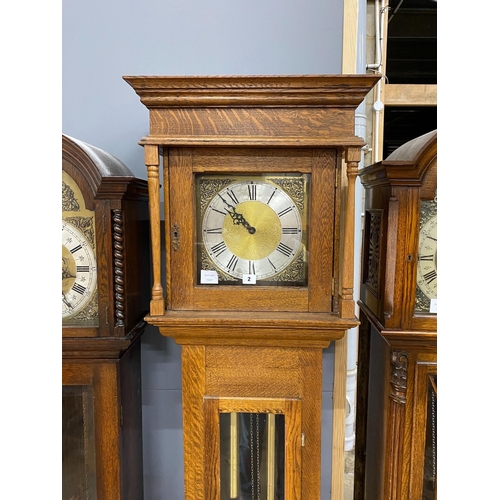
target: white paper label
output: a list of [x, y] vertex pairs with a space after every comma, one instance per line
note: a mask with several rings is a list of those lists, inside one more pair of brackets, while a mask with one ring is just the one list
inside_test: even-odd
[[242, 277], [242, 283], [245, 284], [256, 284], [256, 275], [252, 274], [243, 274]]
[[431, 299], [430, 302], [430, 307], [429, 312], [437, 314], [437, 299]]
[[218, 282], [218, 276], [216, 271], [212, 270], [201, 270], [201, 275], [200, 280], [201, 284], [217, 284]]

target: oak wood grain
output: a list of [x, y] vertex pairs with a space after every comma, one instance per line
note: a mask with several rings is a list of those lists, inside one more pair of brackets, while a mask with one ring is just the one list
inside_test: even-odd
[[166, 222], [166, 229], [171, 235], [175, 231], [174, 226], [178, 228], [178, 248], [171, 245], [169, 249], [171, 274], [168, 278], [170, 285], [171, 296], [167, 298], [167, 309], [179, 310], [186, 309], [191, 311], [194, 307], [194, 292], [195, 234], [194, 220], [195, 212], [193, 175], [191, 171], [192, 161], [192, 149], [170, 149], [169, 154], [169, 167], [170, 187], [169, 200], [170, 220]]
[[202, 311], [197, 312], [187, 311], [167, 311], [163, 316], [147, 316], [146, 320], [159, 328], [161, 334], [174, 338], [178, 344], [226, 345], [282, 346], [291, 347], [318, 347], [327, 348], [332, 341], [343, 337], [347, 329], [357, 326], [357, 319], [342, 319], [332, 314], [326, 313], [295, 313], [291, 314], [286, 312]]
[[437, 85], [415, 84], [387, 84], [385, 87], [385, 97], [384, 102], [385, 106], [437, 106]]
[[203, 403], [205, 392], [205, 347], [183, 345], [181, 355], [182, 371], [183, 417], [184, 457], [184, 490], [185, 500], [205, 500], [205, 427]]
[[[333, 150], [315, 150], [312, 157], [313, 167], [311, 182], [311, 204], [309, 250], [310, 257], [309, 266], [309, 292], [308, 311], [313, 312], [323, 312], [332, 310], [332, 289], [333, 265], [332, 249], [334, 238], [335, 194], [335, 170], [337, 166], [337, 152]], [[334, 248], [333, 253], [337, 253], [340, 248]]]
[[140, 98], [142, 103], [149, 108], [201, 106], [200, 107], [224, 106], [239, 107], [274, 107], [288, 103], [298, 106], [348, 106], [356, 108], [371, 89], [380, 78], [376, 75], [290, 75], [283, 76], [273, 75], [257, 75], [245, 76], [231, 75], [227, 76], [124, 76], [123, 79], [132, 86]]

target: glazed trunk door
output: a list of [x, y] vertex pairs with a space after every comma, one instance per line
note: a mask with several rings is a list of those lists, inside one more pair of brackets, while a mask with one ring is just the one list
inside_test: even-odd
[[118, 393], [116, 367], [115, 363], [97, 363], [93, 364], [63, 363], [62, 382], [63, 422], [63, 485], [64, 491], [63, 500], [71, 500], [75, 494], [84, 492], [89, 494], [80, 498], [121, 498], [122, 492], [120, 481], [119, 452], [119, 418], [117, 406]]
[[299, 399], [281, 399], [205, 398], [206, 450], [205, 498], [220, 500], [301, 500], [301, 404]]

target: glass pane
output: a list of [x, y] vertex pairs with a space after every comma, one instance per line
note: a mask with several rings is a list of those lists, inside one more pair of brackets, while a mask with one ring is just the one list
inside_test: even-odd
[[207, 175], [196, 177], [197, 201], [197, 250], [198, 284], [270, 286], [307, 286], [308, 260], [308, 222], [310, 174], [222, 175]]
[[220, 439], [221, 461], [220, 474], [221, 500], [284, 500], [284, 442], [284, 415], [269, 413], [221, 413], [220, 418]]
[[428, 379], [427, 410], [426, 438], [425, 449], [423, 491], [422, 500], [435, 500], [437, 497], [437, 375], [430, 375]]
[[88, 386], [62, 386], [62, 500], [97, 500], [96, 483], [95, 447], [92, 388]]

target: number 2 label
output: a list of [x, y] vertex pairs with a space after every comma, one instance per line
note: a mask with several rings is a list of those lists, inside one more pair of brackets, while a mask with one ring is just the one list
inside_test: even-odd
[[245, 284], [256, 284], [256, 275], [254, 274], [243, 274], [242, 279], [242, 283]]

